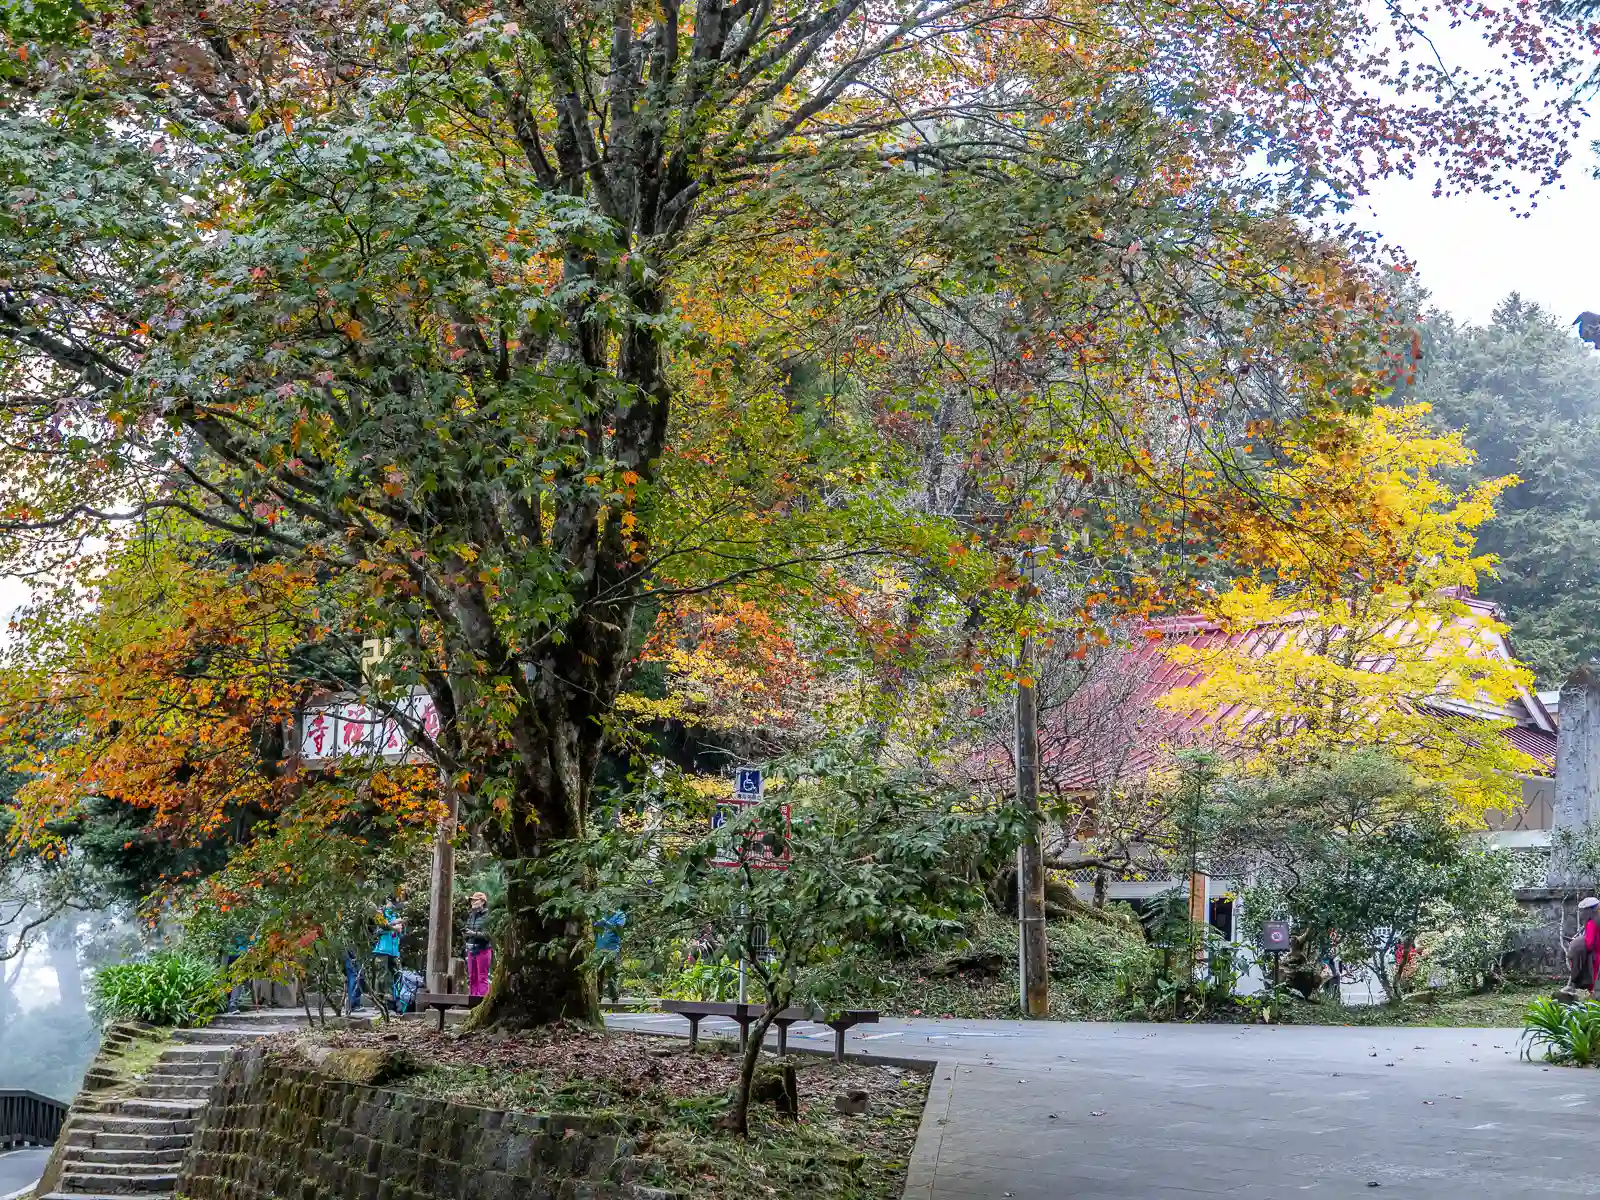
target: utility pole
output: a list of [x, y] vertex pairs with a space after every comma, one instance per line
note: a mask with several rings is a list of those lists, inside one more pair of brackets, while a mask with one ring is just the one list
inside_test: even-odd
[[[1030, 636], [1024, 631], [1018, 655], [1018, 683], [1016, 697], [1016, 801], [1030, 819], [1030, 831], [1018, 849], [1019, 969], [1022, 1014], [1027, 1018], [1046, 1019], [1049, 1014], [1048, 983], [1048, 957], [1045, 920], [1045, 877], [1042, 842], [1038, 822], [1038, 774], [1039, 754], [1036, 695]], [[1030, 552], [1023, 557], [1023, 573], [1031, 593], [1037, 567]]]
[[441, 791], [447, 812], [436, 830], [430, 884], [430, 901], [425, 973], [428, 991], [443, 995], [450, 991], [448, 978], [452, 953], [454, 869], [453, 840], [457, 822], [457, 795], [450, 783], [447, 770], [440, 768]]

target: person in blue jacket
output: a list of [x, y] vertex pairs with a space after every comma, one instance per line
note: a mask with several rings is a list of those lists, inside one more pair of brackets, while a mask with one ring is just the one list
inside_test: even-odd
[[620, 1002], [620, 978], [621, 932], [626, 923], [625, 913], [619, 910], [597, 922], [598, 932], [595, 943], [599, 961], [599, 979], [602, 990], [609, 994], [613, 1003]]
[[[231, 969], [235, 963], [247, 955], [254, 944], [254, 938], [247, 933], [240, 933], [235, 937], [225, 958], [225, 969]], [[226, 1011], [230, 1013], [240, 1012], [241, 1002], [246, 998], [253, 998], [253, 990], [249, 981], [240, 981], [231, 989], [228, 999]]]
[[404, 924], [397, 901], [390, 899], [374, 917], [378, 934], [372, 953], [372, 970], [368, 981], [369, 991], [377, 1005], [386, 1010], [393, 1006], [395, 985], [401, 973], [401, 938], [404, 931]]

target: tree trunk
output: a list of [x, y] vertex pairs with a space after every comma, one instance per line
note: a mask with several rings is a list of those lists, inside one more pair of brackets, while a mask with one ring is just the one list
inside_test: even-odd
[[766, 1036], [776, 1015], [788, 1002], [786, 997], [780, 1004], [769, 994], [762, 1016], [750, 1027], [744, 1052], [733, 1108], [725, 1119], [726, 1126], [741, 1137], [748, 1137], [748, 1116], [752, 1086]]
[[496, 946], [489, 994], [478, 1009], [474, 1025], [508, 1029], [524, 1029], [568, 1019], [597, 1024], [602, 1020], [596, 981], [584, 965], [587, 956], [589, 929], [580, 915], [550, 916], [539, 911], [547, 896], [534, 875], [533, 864], [506, 862], [506, 902], [511, 916], [503, 946]]
[[1292, 990], [1298, 992], [1307, 1000], [1315, 1000], [1322, 989], [1321, 963], [1313, 948], [1308, 930], [1297, 930], [1291, 937], [1290, 949], [1284, 960], [1284, 983]]
[[60, 1001], [65, 1011], [78, 1015], [87, 1011], [81, 968], [78, 956], [73, 918], [70, 914], [51, 926], [47, 936], [52, 968], [56, 976]]
[[496, 948], [489, 993], [474, 1016], [474, 1026], [519, 1030], [568, 1019], [597, 1024], [601, 1021], [597, 983], [585, 965], [592, 942], [588, 903], [593, 885], [590, 879], [553, 878], [544, 870], [549, 852], [584, 836], [590, 790], [602, 743], [598, 721], [546, 713], [538, 724], [545, 736], [525, 742], [534, 752], [519, 754], [515, 769], [522, 777], [507, 818], [491, 822], [488, 839], [505, 872], [507, 917], [503, 944]]

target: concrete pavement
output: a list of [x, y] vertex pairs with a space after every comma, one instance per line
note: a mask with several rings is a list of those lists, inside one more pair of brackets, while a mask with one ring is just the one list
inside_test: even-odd
[[50, 1154], [49, 1148], [30, 1148], [0, 1153], [0, 1198], [8, 1197], [32, 1186], [41, 1176]]
[[[1600, 1073], [1520, 1061], [1515, 1030], [1264, 1027], [889, 1020], [853, 1033], [850, 1050], [939, 1061], [906, 1194], [908, 1200], [1115, 1200], [1223, 1195], [1266, 1198], [1306, 1193], [1324, 1197], [1508, 1198], [1600, 1195]], [[686, 1023], [653, 1016], [614, 1018], [618, 1027], [681, 1031]], [[828, 1045], [832, 1031], [796, 1026], [790, 1037], [798, 1045]]]

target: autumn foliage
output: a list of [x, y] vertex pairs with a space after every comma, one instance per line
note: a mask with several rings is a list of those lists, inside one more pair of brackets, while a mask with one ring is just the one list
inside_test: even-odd
[[[1045, 623], [1014, 552], [1043, 547], [1060, 596], [1050, 635], [1091, 645], [1104, 618], [1188, 601], [1291, 545], [1329, 581], [1364, 551], [1368, 493], [1320, 470], [1359, 441], [1348, 422], [1388, 394], [1408, 343], [1367, 247], [1326, 225], [1367, 179], [1435, 169], [1446, 187], [1552, 180], [1575, 130], [1574, 62], [1585, 30], [1522, 5], [1443, 4], [1491, 39], [1506, 61], [1477, 75], [1441, 68], [1404, 3], [1029, 0], [715, 0], [374, 8], [358, 3], [98, 5], [36, 6], [0, 25], [0, 563], [87, 581], [144, 539], [226, 537], [248, 568], [216, 580], [194, 561], [125, 636], [108, 613], [30, 630], [17, 699], [32, 726], [34, 835], [85, 789], [112, 788], [174, 822], [213, 828], [232, 803], [283, 811], [290, 783], [254, 745], [318, 679], [378, 701], [425, 689], [442, 719], [436, 737], [413, 729], [422, 754], [457, 780], [505, 873], [513, 912], [484, 1019], [514, 1025], [595, 1015], [583, 876], [553, 886], [540, 874], [554, 847], [589, 838], [596, 782], [640, 648], [647, 643], [710, 719], [730, 722], [739, 703], [778, 726], [808, 708], [926, 746], [966, 703], [956, 682], [1004, 666], [1022, 629]], [[387, 645], [372, 674], [298, 666], [301, 646]]]

